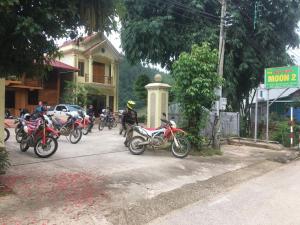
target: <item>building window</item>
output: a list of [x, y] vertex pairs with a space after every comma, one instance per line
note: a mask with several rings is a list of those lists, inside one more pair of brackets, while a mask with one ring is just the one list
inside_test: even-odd
[[79, 70], [78, 75], [83, 77], [84, 75], [84, 62], [80, 62], [82, 61], [78, 62], [78, 68]]
[[28, 91], [28, 104], [31, 105], [38, 105], [38, 90], [33, 90], [35, 91]]

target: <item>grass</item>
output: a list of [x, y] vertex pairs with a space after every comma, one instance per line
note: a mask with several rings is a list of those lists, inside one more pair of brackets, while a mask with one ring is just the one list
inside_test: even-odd
[[196, 156], [200, 156], [207, 157], [217, 155], [221, 155], [224, 153], [219, 149], [208, 148], [204, 148], [200, 150], [193, 150], [189, 153], [192, 155]]

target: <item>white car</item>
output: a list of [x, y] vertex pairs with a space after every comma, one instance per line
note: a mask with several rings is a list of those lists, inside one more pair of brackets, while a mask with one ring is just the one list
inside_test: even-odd
[[54, 107], [53, 110], [48, 110], [47, 115], [49, 115], [60, 118], [67, 118], [69, 113], [70, 114], [73, 116], [79, 116], [78, 111], [82, 111], [85, 115], [85, 112], [83, 108], [77, 105], [63, 104], [59, 104]]

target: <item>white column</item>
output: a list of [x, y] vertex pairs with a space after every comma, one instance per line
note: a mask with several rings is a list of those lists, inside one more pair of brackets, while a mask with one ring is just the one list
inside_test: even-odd
[[116, 65], [114, 61], [112, 61], [111, 64], [111, 77], [112, 81], [111, 84], [115, 86], [116, 86], [116, 81], [115, 77], [116, 77], [115, 71], [115, 67]]
[[88, 69], [89, 67], [88, 71], [89, 79], [89, 83], [93, 82], [93, 60], [92, 55], [90, 55], [88, 61]]
[[106, 107], [109, 107], [109, 95], [106, 95]]

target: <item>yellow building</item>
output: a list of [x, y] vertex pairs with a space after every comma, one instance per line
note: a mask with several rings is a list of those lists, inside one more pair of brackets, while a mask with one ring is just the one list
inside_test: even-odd
[[119, 71], [119, 62], [121, 58], [120, 54], [105, 36], [100, 33], [97, 33], [78, 40], [67, 41], [59, 48], [63, 55], [59, 60], [64, 63], [79, 69], [79, 72], [75, 72], [73, 78], [75, 82], [87, 84], [97, 90], [97, 93], [93, 92], [89, 92], [89, 99], [92, 100], [93, 104], [97, 111], [107, 107], [110, 107], [113, 111], [117, 111], [118, 107], [118, 93]]

